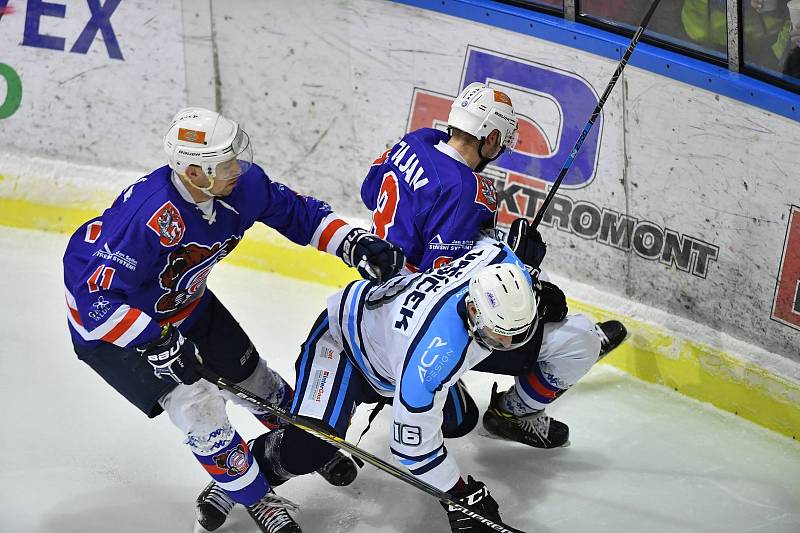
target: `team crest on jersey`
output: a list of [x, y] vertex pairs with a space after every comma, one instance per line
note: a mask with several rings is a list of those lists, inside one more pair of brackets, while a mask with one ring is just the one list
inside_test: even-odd
[[146, 225], [160, 237], [160, 242], [163, 246], [168, 247], [174, 246], [180, 242], [185, 232], [185, 225], [177, 208], [168, 200], [152, 216]]
[[479, 174], [474, 174], [476, 178], [477, 182], [475, 202], [485, 206], [491, 211], [495, 213], [497, 206], [497, 198], [495, 186], [491, 180]]
[[242, 442], [234, 448], [232, 448], [212, 457], [217, 467], [226, 471], [226, 475], [233, 477], [238, 476], [246, 472], [249, 467], [247, 452], [248, 451]]
[[190, 243], [172, 251], [167, 258], [167, 263], [159, 275], [159, 284], [167, 292], [160, 297], [156, 303], [155, 311], [159, 313], [171, 313], [185, 306], [203, 295], [207, 278], [215, 264], [229, 254], [240, 242], [242, 236], [234, 236], [221, 243], [217, 242], [210, 246], [204, 246], [197, 243]]

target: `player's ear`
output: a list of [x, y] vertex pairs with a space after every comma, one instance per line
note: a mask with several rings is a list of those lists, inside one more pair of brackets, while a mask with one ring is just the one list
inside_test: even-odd
[[186, 174], [189, 178], [193, 179], [197, 179], [199, 177], [203, 176], [203, 171], [199, 166], [195, 165], [189, 165], [186, 170]]

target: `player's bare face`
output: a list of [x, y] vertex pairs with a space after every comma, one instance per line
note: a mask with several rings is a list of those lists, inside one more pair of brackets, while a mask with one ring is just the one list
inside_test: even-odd
[[504, 348], [510, 348], [512, 341], [512, 337], [510, 336], [498, 334], [493, 331], [486, 329], [485, 328], [481, 334], [487, 337]]
[[[513, 336], [502, 335], [484, 327], [480, 330], [479, 334], [487, 343], [496, 347], [501, 346], [504, 348], [510, 348], [513, 340]], [[477, 309], [473, 303], [468, 304], [468, 312], [473, 319], [474, 319], [477, 314]]]
[[242, 174], [241, 167], [238, 161], [234, 159], [218, 164], [216, 168], [216, 175], [214, 181], [214, 185], [210, 192], [215, 196], [227, 196], [233, 191], [238, 181], [238, 177]]

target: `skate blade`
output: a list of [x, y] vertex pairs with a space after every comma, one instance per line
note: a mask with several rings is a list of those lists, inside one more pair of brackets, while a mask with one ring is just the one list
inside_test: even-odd
[[495, 440], [518, 444], [526, 447], [531, 448], [543, 450], [553, 449], [564, 448], [570, 447], [571, 443], [569, 439], [565, 443], [558, 447], [552, 448], [542, 448], [534, 446], [529, 445], [518, 441], [494, 434], [490, 432], [486, 429], [484, 427], [480, 427], [477, 431], [479, 435], [488, 438]]

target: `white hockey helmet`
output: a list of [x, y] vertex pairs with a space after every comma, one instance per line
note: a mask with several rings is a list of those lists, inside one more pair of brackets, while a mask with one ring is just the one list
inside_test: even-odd
[[[485, 267], [470, 280], [467, 302], [475, 305], [475, 314], [470, 316], [470, 332], [479, 343], [493, 350], [505, 351], [515, 349], [527, 342], [532, 336], [536, 328], [538, 300], [532, 286], [530, 275], [517, 265], [512, 263], [500, 263]], [[505, 343], [500, 341], [504, 337]]]
[[448, 119], [448, 125], [471, 135], [479, 139], [484, 139], [495, 129], [500, 132], [502, 147], [513, 150], [518, 141], [518, 126], [511, 100], [505, 93], [494, 89], [483, 83], [473, 82], [461, 91], [452, 104]]
[[[231, 179], [247, 171], [252, 164], [252, 149], [248, 135], [239, 127], [238, 123], [208, 109], [197, 107], [183, 108], [176, 113], [168, 130], [164, 137], [164, 149], [168, 156], [169, 166], [179, 174], [184, 174], [190, 165], [198, 165], [213, 184], [214, 179]], [[228, 164], [221, 167], [219, 177], [217, 171], [218, 165], [237, 159], [239, 169]]]

